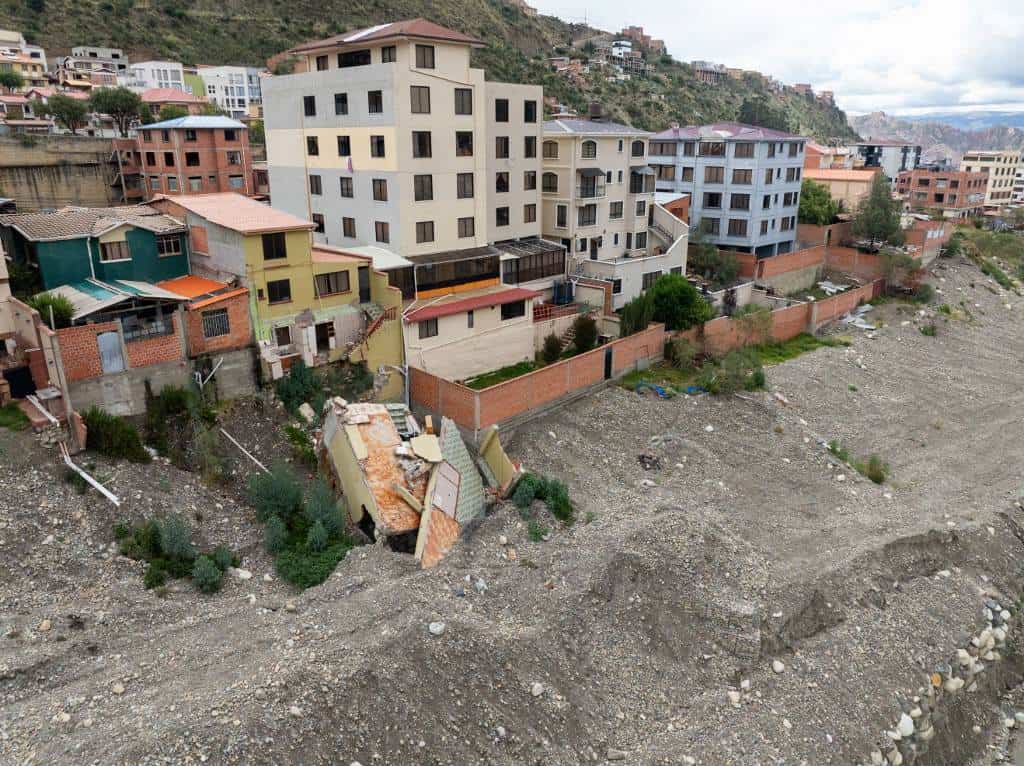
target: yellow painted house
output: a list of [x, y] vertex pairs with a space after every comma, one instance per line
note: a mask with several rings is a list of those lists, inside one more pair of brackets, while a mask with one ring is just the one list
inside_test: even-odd
[[381, 383], [380, 398], [401, 398], [405, 385], [400, 368], [404, 360], [401, 314], [402, 298], [400, 289], [389, 286], [387, 275], [374, 269], [373, 255], [359, 252], [376, 248], [341, 249], [312, 243], [314, 224], [233, 192], [159, 198], [153, 205], [184, 220], [190, 229], [192, 273], [221, 281], [236, 280], [248, 288], [252, 326], [262, 361], [270, 378], [280, 377], [299, 357], [309, 366], [339, 361], [364, 362]]

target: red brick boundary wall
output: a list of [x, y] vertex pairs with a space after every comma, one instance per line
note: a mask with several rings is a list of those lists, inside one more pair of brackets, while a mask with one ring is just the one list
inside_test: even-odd
[[[243, 348], [252, 344], [252, 331], [250, 323], [248, 292], [211, 303], [204, 301], [202, 306], [196, 308], [188, 307], [185, 312], [186, 336], [189, 356], [193, 357], [208, 353], [229, 351]], [[205, 337], [203, 329], [203, 312], [227, 309], [229, 330], [227, 334], [210, 338]]]
[[[57, 340], [68, 383], [101, 376], [103, 374], [97, 337], [100, 333], [118, 331], [118, 322], [106, 322], [66, 328], [57, 331]], [[125, 342], [126, 355], [125, 368], [135, 368], [184, 359], [185, 355], [177, 315], [169, 318], [174, 331], [166, 335]]]
[[410, 401], [423, 409], [449, 417], [474, 436], [491, 425], [504, 422], [555, 402], [561, 398], [605, 381], [605, 355], [611, 353], [611, 372], [613, 378], [635, 369], [639, 365], [661, 359], [666, 333], [663, 324], [653, 324], [642, 332], [616, 340], [587, 352], [479, 391], [448, 381], [416, 368], [410, 368]]

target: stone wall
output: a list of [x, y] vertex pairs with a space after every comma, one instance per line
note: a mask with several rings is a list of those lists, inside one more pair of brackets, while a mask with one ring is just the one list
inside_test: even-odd
[[30, 212], [45, 208], [56, 208], [71, 204], [91, 207], [117, 204], [121, 197], [120, 187], [112, 185], [117, 175], [116, 161], [112, 159], [112, 144], [111, 140], [83, 137], [75, 138], [60, 136], [34, 136], [24, 141], [19, 138], [4, 136], [0, 138], [0, 196], [15, 198], [20, 212]]

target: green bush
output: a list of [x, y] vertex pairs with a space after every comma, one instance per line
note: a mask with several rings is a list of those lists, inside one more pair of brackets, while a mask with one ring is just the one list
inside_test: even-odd
[[160, 549], [165, 557], [173, 562], [191, 563], [196, 557], [195, 549], [191, 539], [191, 529], [181, 516], [177, 514], [172, 514], [158, 521], [159, 531], [159, 539]]
[[305, 365], [301, 359], [296, 359], [292, 364], [288, 374], [277, 381], [275, 388], [276, 394], [290, 413], [296, 413], [300, 405], [311, 400], [321, 387], [313, 370]]
[[930, 337], [936, 337], [938, 329], [936, 325], [934, 323], [926, 325], [920, 326], [919, 331], [924, 335]]
[[68, 298], [62, 295], [51, 293], [40, 293], [29, 300], [28, 304], [39, 313], [42, 320], [47, 326], [51, 326], [51, 309], [52, 311], [54, 325], [51, 329], [60, 329], [70, 327], [74, 313], [74, 306]]
[[574, 522], [574, 511], [570, 500], [567, 486], [559, 480], [527, 473], [520, 479], [512, 496], [512, 501], [519, 509], [524, 518], [529, 517], [532, 503], [534, 499], [543, 500], [551, 513], [558, 519], [568, 525]]
[[648, 293], [642, 293], [623, 305], [619, 312], [620, 324], [620, 336], [625, 337], [644, 330], [650, 323], [653, 317], [654, 307]]
[[294, 425], [288, 425], [285, 429], [286, 436], [288, 440], [292, 445], [293, 454], [298, 461], [310, 468], [317, 468], [317, 458], [315, 449], [312, 442], [309, 437], [303, 429]]
[[929, 303], [934, 299], [935, 293], [934, 288], [929, 283], [921, 283], [915, 290], [912, 297], [915, 302], [925, 304]]
[[573, 325], [574, 337], [573, 344], [577, 352], [580, 353], [593, 349], [596, 344], [598, 333], [597, 323], [591, 316], [584, 314], [580, 314], [574, 321]]
[[148, 564], [144, 575], [143, 582], [145, 589], [151, 589], [165, 585], [168, 578], [168, 574], [162, 560], [158, 559]]
[[211, 557], [205, 555], [197, 557], [192, 569], [192, 579], [194, 584], [201, 592], [209, 594], [217, 591], [221, 588], [223, 573]]
[[858, 471], [876, 484], [883, 484], [887, 479], [889, 472], [889, 468], [881, 459], [878, 455], [871, 455], [868, 459], [866, 463], [860, 462], [855, 466]]
[[300, 512], [303, 506], [303, 487], [292, 470], [285, 464], [278, 463], [274, 465], [269, 473], [261, 472], [253, 476], [249, 485], [249, 497], [255, 508], [257, 517], [262, 522], [266, 522], [273, 516], [277, 516], [287, 523], [296, 513]]
[[645, 295], [649, 295], [653, 306], [652, 317], [654, 321], [664, 323], [668, 331], [684, 330], [711, 319], [714, 315], [714, 309], [685, 277], [679, 274], [667, 274], [658, 278], [654, 285]]
[[841, 443], [836, 440], [831, 440], [828, 444], [828, 451], [834, 456], [844, 462], [849, 463], [850, 461], [850, 452]]
[[281, 552], [286, 546], [288, 537], [288, 531], [283, 521], [277, 516], [271, 516], [267, 522], [264, 532], [264, 537], [265, 547], [269, 554], [275, 555]]
[[745, 348], [731, 351], [718, 363], [708, 362], [702, 368], [698, 384], [712, 394], [725, 395], [736, 393], [742, 390], [753, 390], [764, 387], [765, 379], [759, 356], [753, 349]]
[[545, 337], [541, 353], [541, 357], [545, 363], [550, 364], [556, 362], [560, 358], [562, 351], [562, 342], [558, 335], [551, 333]]
[[151, 460], [150, 454], [144, 448], [138, 432], [133, 426], [122, 418], [107, 413], [93, 406], [85, 413], [83, 418], [87, 429], [87, 448], [116, 459], [126, 459], [134, 462], [147, 463]]
[[217, 547], [211, 552], [210, 556], [219, 569], [223, 572], [232, 567], [240, 563], [237, 558], [230, 549], [222, 545]]
[[341, 533], [344, 528], [344, 520], [333, 492], [323, 479], [318, 479], [313, 485], [305, 506], [305, 517], [311, 525], [320, 524], [324, 529], [328, 537], [333, 537]]
[[131, 528], [121, 539], [120, 551], [122, 555], [137, 560], [149, 561], [162, 555], [160, 544], [160, 530], [158, 522], [154, 519], [150, 519], [137, 526]]
[[310, 526], [307, 535], [307, 546], [311, 551], [319, 553], [327, 547], [328, 541], [328, 533], [321, 521], [317, 521]]
[[305, 546], [291, 546], [283, 550], [277, 557], [275, 563], [276, 570], [283, 579], [301, 588], [313, 587], [325, 581], [352, 547], [352, 542], [346, 538], [345, 540], [329, 545], [323, 550], [318, 552], [308, 550]]
[[532, 474], [528, 473], [521, 477], [513, 493], [512, 500], [515, 505], [522, 511], [528, 510], [537, 496], [540, 485], [539, 479]]
[[675, 368], [681, 370], [692, 370], [694, 367], [694, 361], [697, 354], [697, 349], [694, 343], [683, 337], [673, 337], [666, 342], [665, 351], [665, 359]]
[[528, 525], [528, 537], [533, 542], [542, 542], [549, 533], [550, 530], [545, 526], [536, 521], [530, 521]]

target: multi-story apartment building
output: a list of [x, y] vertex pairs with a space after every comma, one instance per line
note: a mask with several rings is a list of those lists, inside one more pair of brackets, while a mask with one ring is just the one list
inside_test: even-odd
[[616, 309], [649, 287], [663, 274], [685, 272], [685, 246], [675, 246], [684, 232], [675, 230], [667, 214], [653, 227], [655, 179], [654, 172], [648, 165], [648, 133], [629, 126], [597, 119], [586, 120], [558, 117], [544, 124], [542, 192], [543, 200], [543, 233], [546, 238], [560, 240], [572, 256], [571, 273], [612, 282], [613, 299]]
[[233, 66], [198, 66], [197, 74], [204, 84], [206, 98], [217, 105], [232, 117], [238, 119], [249, 115], [252, 106], [262, 104], [262, 96], [260, 84], [260, 70], [251, 67]]
[[1020, 204], [1024, 203], [1024, 166], [1018, 166], [1015, 176], [1014, 181], [1011, 198], [1012, 204]]
[[990, 151], [973, 150], [963, 155], [960, 164], [960, 169], [967, 172], [986, 172], [988, 176], [984, 204], [986, 210], [996, 210], [1012, 202], [1014, 182], [1021, 163], [1021, 150]]
[[131, 64], [126, 73], [118, 79], [121, 84], [130, 89], [139, 93], [156, 88], [164, 89], [169, 88], [192, 93], [192, 87], [186, 82], [184, 68], [180, 62], [164, 61], [144, 61]]
[[921, 161], [921, 146], [897, 140], [883, 139], [870, 139], [852, 145], [859, 154], [861, 164], [865, 167], [881, 167], [887, 178], [893, 181], [903, 172], [917, 168]]
[[975, 171], [918, 168], [900, 173], [897, 180], [897, 192], [904, 200], [908, 209], [917, 211], [934, 209], [940, 211], [943, 217], [956, 219], [982, 215], [989, 174]]
[[119, 75], [126, 74], [129, 67], [129, 60], [122, 49], [96, 46], [76, 46], [72, 48], [71, 56], [66, 58], [71, 60], [72, 66], [77, 69], [91, 70], [96, 69], [109, 69]]
[[[0, 62], [15, 58], [25, 63], [35, 65], [28, 70], [29, 73], [40, 72], [45, 74], [47, 67], [47, 61], [45, 51], [42, 46], [28, 43], [23, 35], [19, 31], [0, 29]], [[26, 80], [30, 78], [26, 76]]]
[[144, 106], [149, 112], [152, 118], [158, 118], [164, 107], [176, 107], [185, 110], [188, 114], [195, 115], [202, 114], [209, 102], [184, 91], [172, 88], [153, 88], [143, 92], [140, 97]]
[[701, 60], [696, 60], [690, 62], [695, 78], [702, 83], [710, 85], [715, 85], [723, 82], [728, 75], [726, 69], [723, 65]]
[[491, 280], [528, 278], [534, 288], [545, 289], [565, 274], [563, 248], [540, 239], [539, 194], [542, 88], [485, 81], [483, 71], [470, 67], [470, 50], [483, 44], [473, 38], [421, 19], [369, 28], [298, 46], [290, 52], [301, 61], [295, 74], [263, 78], [269, 181], [274, 206], [316, 221], [315, 240], [347, 247], [368, 245], [389, 250], [415, 264], [389, 273], [407, 299], [487, 287]]
[[189, 116], [142, 126], [135, 141], [134, 155], [129, 162], [121, 162], [126, 177], [133, 175], [141, 177], [139, 185], [147, 199], [160, 195], [174, 196], [229, 191], [252, 196], [253, 190], [252, 157], [248, 139], [248, 130], [244, 124], [223, 116]]
[[752, 253], [762, 258], [788, 252], [795, 248], [799, 201], [807, 138], [779, 131], [736, 123], [718, 123], [704, 126], [673, 127], [652, 136], [650, 162], [656, 174], [658, 190], [690, 194], [690, 227], [697, 227], [704, 239], [720, 248]]

